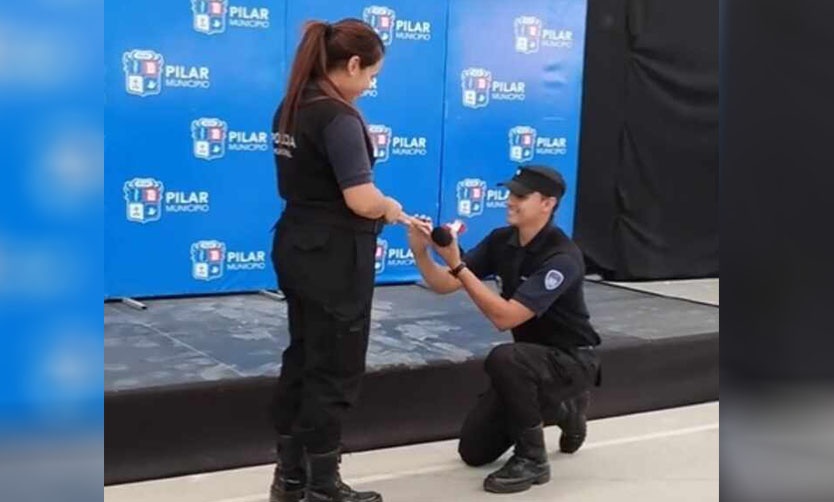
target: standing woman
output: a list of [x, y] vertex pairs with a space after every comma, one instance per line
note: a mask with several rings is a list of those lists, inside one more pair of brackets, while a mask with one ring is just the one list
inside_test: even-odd
[[291, 69], [286, 96], [274, 115], [273, 130], [279, 193], [287, 205], [276, 227], [271, 257], [288, 307], [290, 344], [283, 354], [283, 363], [274, 398], [273, 414], [277, 437], [278, 459], [271, 491], [271, 502], [300, 501], [306, 495], [306, 502], [382, 502], [382, 496], [373, 492], [356, 492], [342, 482], [339, 473], [341, 429], [344, 413], [355, 403], [365, 368], [375, 274], [374, 263], [376, 239], [385, 223], [408, 222], [399, 202], [385, 195], [372, 183], [373, 148], [362, 117], [352, 102], [365, 91], [381, 68], [385, 46], [371, 27], [359, 20], [347, 19], [334, 23], [308, 22]]

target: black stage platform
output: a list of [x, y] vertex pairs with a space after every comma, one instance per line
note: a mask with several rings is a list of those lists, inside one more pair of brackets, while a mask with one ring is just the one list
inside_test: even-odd
[[[273, 459], [273, 435], [266, 412], [272, 385], [280, 367], [280, 353], [288, 342], [285, 304], [258, 294], [147, 301], [148, 309], [141, 312], [119, 303], [105, 303], [105, 485], [267, 463]], [[462, 420], [486, 382], [481, 363], [492, 347], [511, 340], [509, 333], [498, 333], [482, 316], [464, 293], [440, 297], [418, 286], [389, 286], [376, 289], [367, 374], [359, 403], [347, 421], [344, 442], [349, 452], [457, 437]], [[602, 334], [603, 386], [594, 391], [590, 416], [598, 418], [718, 399], [719, 310], [715, 307], [588, 282], [585, 289], [594, 324]]]

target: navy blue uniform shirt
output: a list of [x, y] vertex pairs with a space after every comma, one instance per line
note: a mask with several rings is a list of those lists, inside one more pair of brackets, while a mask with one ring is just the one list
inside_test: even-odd
[[515, 341], [535, 343], [567, 349], [599, 345], [600, 339], [590, 322], [590, 316], [585, 302], [583, 286], [585, 267], [582, 253], [572, 240], [557, 227], [548, 224], [525, 246], [521, 246], [517, 229], [511, 226], [503, 227], [493, 231], [462, 258], [469, 268], [477, 277], [483, 279], [493, 275], [500, 281], [502, 298], [516, 300], [535, 313], [534, 317], [512, 330]]

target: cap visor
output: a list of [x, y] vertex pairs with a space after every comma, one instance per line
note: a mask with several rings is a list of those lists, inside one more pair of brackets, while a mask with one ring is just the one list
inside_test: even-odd
[[499, 184], [499, 186], [503, 186], [508, 187], [509, 191], [516, 195], [521, 196], [525, 196], [535, 191], [515, 180], [510, 180]]

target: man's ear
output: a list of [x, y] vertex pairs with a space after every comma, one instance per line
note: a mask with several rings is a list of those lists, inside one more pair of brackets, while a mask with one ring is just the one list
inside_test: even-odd
[[545, 206], [548, 211], [552, 211], [557, 205], [558, 204], [558, 200], [555, 196], [553, 197], [546, 197], [544, 198]]

